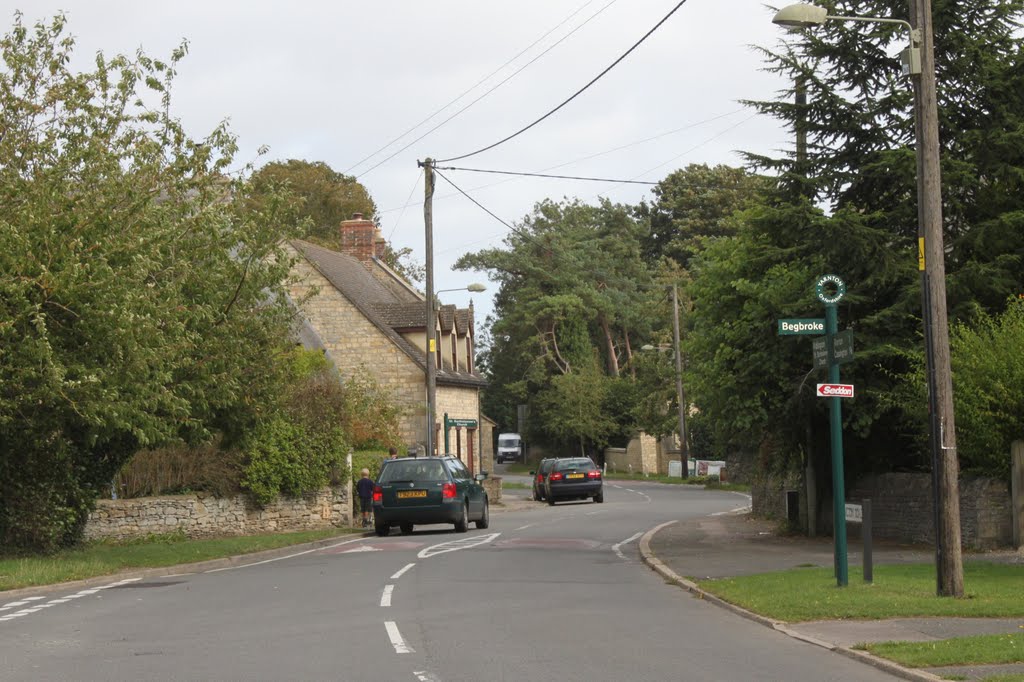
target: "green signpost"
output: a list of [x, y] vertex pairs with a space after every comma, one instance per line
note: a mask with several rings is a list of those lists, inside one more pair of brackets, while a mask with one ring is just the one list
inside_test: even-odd
[[[853, 330], [837, 331], [837, 304], [846, 292], [845, 283], [837, 275], [825, 274], [816, 281], [816, 294], [820, 301], [825, 304], [825, 319], [808, 318], [778, 319], [778, 335], [825, 334], [813, 340], [814, 368], [828, 367], [828, 389], [848, 389], [849, 396], [853, 395], [853, 386], [840, 386], [839, 365], [853, 360]], [[830, 401], [830, 434], [833, 480], [834, 559], [837, 584], [842, 587], [848, 585], [848, 570], [845, 507], [845, 493], [842, 432], [841, 398], [837, 391], [821, 392], [819, 387], [819, 395], [826, 395]]]
[[444, 425], [443, 433], [444, 437], [444, 450], [445, 454], [450, 454], [449, 429], [453, 427], [472, 428], [477, 428], [478, 424], [477, 419], [449, 418], [447, 413], [444, 413], [443, 421]]

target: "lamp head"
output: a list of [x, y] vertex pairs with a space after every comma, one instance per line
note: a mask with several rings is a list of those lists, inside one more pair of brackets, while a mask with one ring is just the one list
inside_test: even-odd
[[800, 3], [787, 6], [779, 10], [772, 19], [773, 23], [792, 29], [798, 29], [814, 27], [823, 24], [827, 18], [827, 12], [825, 8], [809, 4]]
[[472, 283], [465, 288], [470, 292], [478, 293], [486, 290], [486, 288], [483, 284], [477, 283]]

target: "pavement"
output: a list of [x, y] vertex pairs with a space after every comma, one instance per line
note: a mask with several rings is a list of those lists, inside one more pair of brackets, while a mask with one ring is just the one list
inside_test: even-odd
[[[641, 539], [640, 550], [644, 561], [668, 580], [708, 601], [795, 638], [823, 647], [910, 680], [982, 680], [993, 675], [1024, 674], [1024, 664], [964, 666], [922, 669], [910, 669], [853, 648], [858, 644], [885, 641], [930, 641], [984, 634], [1019, 633], [1024, 626], [1024, 619], [931, 617], [876, 620], [840, 620], [787, 623], [766, 618], [726, 602], [700, 589], [694, 580], [740, 576], [810, 566], [832, 567], [833, 563], [833, 545], [831, 537], [811, 538], [779, 534], [778, 523], [756, 518], [745, 511], [689, 520], [668, 522], [652, 529]], [[875, 541], [873, 549], [873, 565], [913, 562], [934, 562], [934, 555], [931, 547], [911, 547]], [[970, 555], [974, 558], [1024, 565], [1024, 554], [1012, 550]], [[859, 540], [851, 539], [848, 545], [848, 566], [863, 565]]]

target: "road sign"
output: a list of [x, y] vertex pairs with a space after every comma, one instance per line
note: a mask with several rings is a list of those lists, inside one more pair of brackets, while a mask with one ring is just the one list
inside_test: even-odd
[[825, 320], [822, 318], [797, 318], [793, 319], [778, 319], [778, 335], [793, 335], [820, 334], [825, 332]]
[[850, 398], [854, 398], [854, 385], [846, 384], [817, 384], [816, 395], [819, 397], [829, 397]]
[[476, 419], [466, 419], [452, 418], [447, 420], [448, 426], [453, 427], [459, 427], [476, 428], [478, 424]]
[[831, 274], [826, 274], [819, 278], [816, 283], [816, 292], [819, 300], [827, 305], [836, 304], [845, 295], [846, 289], [845, 284], [842, 279], [835, 275]]
[[863, 512], [862, 505], [858, 504], [853, 504], [847, 503], [845, 506], [845, 519], [849, 522], [863, 522]]
[[[854, 359], [853, 330], [845, 330], [834, 335], [834, 359], [837, 364], [844, 364], [850, 362]], [[826, 336], [814, 338], [812, 344], [815, 369], [828, 367]]]

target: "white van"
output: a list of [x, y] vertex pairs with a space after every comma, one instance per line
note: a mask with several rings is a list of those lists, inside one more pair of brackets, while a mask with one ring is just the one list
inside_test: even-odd
[[499, 464], [508, 461], [523, 461], [523, 450], [522, 439], [518, 433], [501, 433], [498, 437], [498, 441], [497, 450], [495, 456], [495, 462]]

